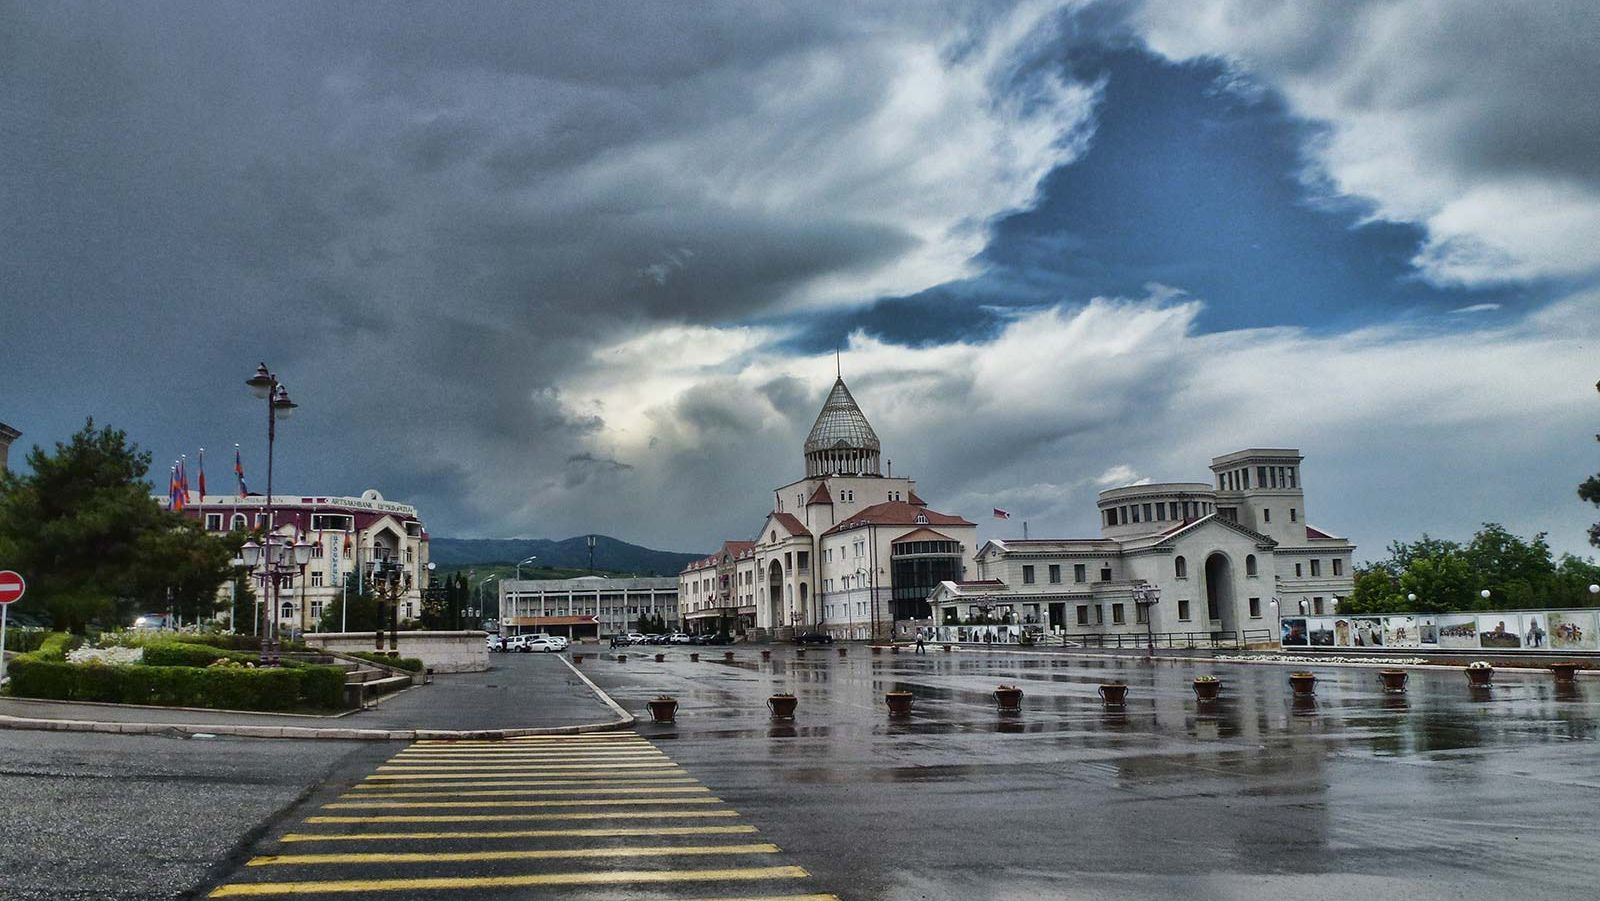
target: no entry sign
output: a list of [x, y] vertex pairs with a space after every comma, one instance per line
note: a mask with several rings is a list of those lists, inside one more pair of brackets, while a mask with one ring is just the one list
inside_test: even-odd
[[24, 578], [16, 571], [4, 570], [0, 572], [0, 605], [10, 604], [23, 596], [26, 587]]

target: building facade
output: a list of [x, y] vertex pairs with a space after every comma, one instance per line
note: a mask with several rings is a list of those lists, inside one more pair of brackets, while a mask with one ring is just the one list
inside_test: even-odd
[[[280, 588], [277, 613], [280, 629], [311, 631], [324, 611], [345, 592], [358, 593], [370, 583], [373, 564], [379, 560], [398, 562], [407, 581], [398, 603], [400, 619], [414, 619], [421, 614], [421, 590], [428, 586], [429, 536], [414, 507], [385, 500], [376, 490], [368, 490], [359, 497], [273, 496], [272, 501], [277, 534], [288, 541], [305, 540], [312, 545], [312, 558], [301, 574], [294, 575], [291, 585]], [[266, 528], [265, 496], [210, 495], [192, 500], [182, 513], [201, 522], [208, 532], [222, 533]], [[250, 623], [235, 623], [235, 631], [250, 632]], [[263, 588], [255, 586], [258, 601], [265, 601]]]
[[844, 639], [888, 638], [897, 619], [926, 618], [928, 596], [942, 581], [963, 579], [974, 563], [976, 525], [960, 516], [933, 511], [917, 494], [915, 480], [884, 473], [881, 443], [841, 377], [834, 384], [803, 446], [804, 477], [774, 490], [766, 520], [753, 540], [726, 542], [721, 551], [690, 564], [680, 575], [678, 589], [692, 627], [708, 632], [727, 620], [753, 637], [787, 639], [798, 631], [822, 631]]
[[20, 431], [0, 421], [0, 472], [6, 471], [8, 467], [8, 455], [11, 444], [22, 435]]
[[[1010, 626], [1001, 640], [1012, 638], [1023, 628], [1068, 634], [1193, 633], [1276, 639], [1278, 616], [1332, 614], [1353, 588], [1352, 543], [1309, 526], [1298, 450], [1253, 447], [1212, 459], [1212, 481], [1128, 485], [1099, 493], [1100, 537], [1083, 539], [990, 540], [977, 554], [975, 580], [942, 582], [930, 598], [940, 626], [1003, 622]], [[1142, 587], [1160, 590], [1154, 605], [1140, 604]]]
[[508, 636], [526, 633], [548, 633], [576, 640], [584, 638], [603, 638], [633, 630], [641, 615], [662, 616], [669, 631], [677, 631], [682, 625], [679, 607], [680, 581], [671, 577], [639, 577], [617, 578], [585, 576], [571, 579], [537, 580], [502, 580], [498, 583], [502, 635]]

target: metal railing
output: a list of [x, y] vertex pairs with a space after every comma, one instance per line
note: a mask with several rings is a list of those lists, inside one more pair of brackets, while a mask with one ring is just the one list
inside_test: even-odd
[[[1068, 633], [1057, 636], [1045, 634], [1040, 641], [1044, 644], [1054, 644], [1058, 640], [1065, 647], [1141, 649], [1153, 643], [1156, 648], [1184, 648], [1237, 649], [1243, 647], [1241, 633], [1237, 631], [1210, 630], [1206, 631], [1164, 632], [1151, 634], [1134, 632], [1118, 633]], [[1251, 633], [1258, 631], [1270, 634], [1270, 630], [1251, 630], [1243, 635], [1243, 641], [1252, 640]]]

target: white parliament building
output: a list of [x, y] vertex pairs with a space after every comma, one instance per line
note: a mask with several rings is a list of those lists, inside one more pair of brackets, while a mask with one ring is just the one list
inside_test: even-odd
[[726, 542], [718, 552], [689, 564], [679, 575], [678, 598], [684, 622], [695, 632], [742, 631], [751, 637], [786, 639], [798, 631], [823, 631], [840, 638], [859, 639], [889, 636], [896, 621], [928, 621], [928, 598], [943, 581], [959, 582], [972, 569], [977, 526], [960, 516], [933, 511], [917, 494], [915, 480], [882, 474], [880, 441], [841, 378], [835, 382], [804, 445], [805, 477], [774, 490], [771, 511], [753, 540]]
[[930, 599], [942, 637], [966, 624], [969, 640], [995, 631], [997, 640], [1013, 640], [1022, 629], [1088, 637], [1127, 634], [1237, 635], [1246, 640], [1277, 640], [1278, 615], [1332, 614], [1353, 588], [1352, 544], [1309, 525], [1301, 471], [1302, 456], [1295, 449], [1249, 448], [1212, 459], [1213, 482], [1150, 483], [1107, 489], [1098, 496], [1101, 537], [1080, 539], [990, 540], [976, 553], [975, 580], [941, 582]]

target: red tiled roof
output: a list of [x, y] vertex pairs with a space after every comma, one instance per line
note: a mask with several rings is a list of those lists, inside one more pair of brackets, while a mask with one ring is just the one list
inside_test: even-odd
[[[867, 507], [830, 529], [824, 535], [846, 531], [866, 525], [975, 525], [959, 516], [940, 513], [908, 502], [898, 501], [889, 501]], [[923, 521], [918, 521], [919, 516], [924, 517]]]
[[825, 481], [819, 484], [816, 490], [808, 501], [807, 505], [822, 504], [830, 505], [833, 503]]
[[724, 544], [724, 551], [736, 557], [741, 555], [753, 547], [754, 541], [740, 540], [738, 541], [726, 541]]
[[908, 491], [908, 503], [917, 506], [927, 507], [927, 503], [923, 500], [913, 491]]
[[810, 531], [793, 514], [782, 512], [775, 512], [770, 515], [794, 536], [810, 536]]
[[951, 537], [924, 527], [893, 539], [894, 542], [937, 540], [938, 541], [953, 541]]
[[1307, 524], [1306, 531], [1308, 540], [1332, 540], [1336, 541], [1341, 539], [1323, 532]]

